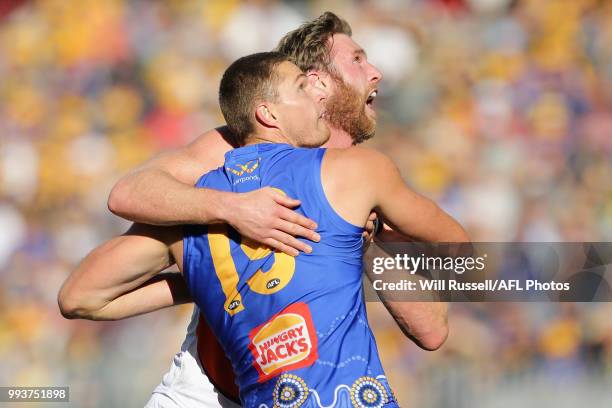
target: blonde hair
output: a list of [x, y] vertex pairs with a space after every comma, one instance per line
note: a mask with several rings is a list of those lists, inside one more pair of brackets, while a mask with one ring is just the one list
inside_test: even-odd
[[331, 71], [330, 45], [328, 40], [335, 34], [345, 34], [351, 37], [352, 33], [350, 24], [333, 13], [328, 11], [315, 19], [302, 25], [297, 29], [286, 34], [280, 41], [274, 50], [288, 56], [301, 70], [305, 72], [311, 69], [323, 69], [327, 71]]

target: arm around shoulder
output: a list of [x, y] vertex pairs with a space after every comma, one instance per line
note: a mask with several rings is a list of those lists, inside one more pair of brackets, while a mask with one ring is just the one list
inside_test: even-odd
[[157, 225], [176, 225], [184, 223], [207, 222], [219, 221], [218, 211], [223, 208], [215, 194], [223, 193], [212, 190], [195, 189], [194, 185], [199, 177], [223, 163], [223, 154], [232, 147], [225, 140], [222, 128], [206, 132], [189, 145], [160, 154], [121, 178], [114, 186], [108, 199], [108, 207], [111, 212], [128, 220]]
[[233, 147], [227, 142], [231, 137], [227, 128], [220, 128], [204, 134], [191, 144], [183, 148], [162, 154], [122, 178], [114, 187], [108, 200], [108, 207], [115, 214], [131, 221], [155, 225], [205, 224], [228, 223], [245, 236], [294, 256], [300, 251], [308, 251], [308, 246], [294, 237], [300, 236], [313, 240], [319, 239], [314, 231], [315, 223], [290, 209], [299, 205], [299, 201], [285, 197], [269, 188], [245, 193], [234, 193], [205, 188], [198, 188], [194, 186], [199, 177], [223, 164], [224, 154]]

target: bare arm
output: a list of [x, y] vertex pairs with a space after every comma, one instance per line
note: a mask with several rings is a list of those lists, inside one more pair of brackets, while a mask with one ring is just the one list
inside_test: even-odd
[[61, 312], [66, 318], [82, 318], [96, 320], [114, 320], [145, 313], [176, 304], [190, 301], [185, 284], [179, 274], [166, 274], [155, 278], [160, 272], [175, 262], [167, 249], [169, 245], [180, 238], [180, 231], [175, 228], [163, 228], [135, 224], [124, 235], [111, 239], [92, 251], [76, 268], [64, 283], [58, 295], [58, 301]]
[[[373, 161], [377, 168], [381, 169], [379, 182], [375, 194], [376, 206], [395, 229], [414, 238], [415, 240], [425, 242], [468, 242], [469, 238], [460, 224], [432, 201], [411, 190], [404, 182], [395, 164], [385, 156], [378, 155]], [[437, 349], [444, 343], [448, 335], [448, 304], [441, 302], [418, 302], [413, 303], [397, 302], [391, 302], [393, 306], [390, 311], [406, 334], [416, 339], [418, 344], [427, 349]]]
[[[468, 242], [469, 238], [460, 224], [432, 201], [411, 190], [404, 182], [395, 164], [388, 158], [379, 154], [374, 154], [371, 160], [379, 171], [378, 181], [374, 195], [376, 206], [394, 228], [418, 241], [427, 242]], [[398, 302], [391, 302], [390, 312], [409, 337], [413, 337], [419, 345], [427, 349], [437, 349], [443, 344], [448, 335], [448, 304], [441, 302], [416, 302], [412, 303]]]
[[410, 189], [404, 182], [396, 165], [386, 156], [374, 150], [357, 147], [346, 149], [331, 149], [326, 153], [322, 166], [323, 186], [326, 193], [330, 192], [334, 208], [347, 220], [357, 225], [364, 225], [373, 208], [382, 215], [385, 221], [395, 230], [419, 242], [468, 242], [468, 237], [461, 225], [432, 201]]
[[404, 183], [399, 171], [393, 162], [385, 156], [379, 156], [378, 165], [382, 169], [375, 193], [376, 206], [384, 216], [386, 221], [395, 229], [421, 242], [468, 242], [469, 238], [461, 225], [431, 200], [413, 191]]
[[[448, 305], [444, 302], [439, 302], [438, 294], [434, 291], [420, 293], [419, 299], [428, 299], [424, 301], [413, 301], [409, 302], [393, 300], [393, 296], [389, 296], [385, 290], [376, 292], [379, 298], [405, 335], [421, 348], [432, 351], [441, 347], [448, 336]], [[380, 245], [371, 245], [364, 255], [364, 268], [366, 275], [371, 283], [382, 277], [373, 273], [372, 267], [374, 257], [386, 257], [395, 255], [387, 252]], [[373, 238], [376, 242], [393, 242], [412, 241], [412, 238], [384, 226]], [[402, 279], [416, 282], [422, 279], [427, 279], [421, 276], [409, 274], [402, 274]]]
[[[353, 148], [340, 151], [327, 151], [323, 165], [323, 179], [325, 192], [330, 192], [330, 197], [335, 209], [349, 221], [362, 226], [371, 208], [376, 208], [396, 230], [418, 241], [425, 242], [465, 242], [469, 240], [462, 226], [430, 200], [409, 189], [403, 181], [397, 168], [392, 161], [380, 153], [372, 150], [360, 148]], [[379, 293], [385, 305], [407, 336], [414, 340], [421, 347], [430, 350], [435, 350], [443, 344], [448, 335], [447, 313], [448, 307], [444, 302], [395, 302], [385, 299], [384, 293]], [[355, 201], [354, 197], [360, 197], [359, 203]]]
[[162, 273], [133, 290], [121, 295], [114, 299], [101, 299], [98, 309], [91, 301], [80, 297], [59, 298], [60, 309], [64, 317], [71, 319], [106, 320], [119, 320], [152, 312], [172, 306], [188, 303], [192, 301], [182, 275], [178, 273]]
[[[236, 228], [241, 234], [292, 255], [297, 255], [298, 250], [309, 251], [309, 246], [290, 235], [300, 235], [313, 240], [318, 240], [318, 234], [306, 228], [316, 228], [316, 224], [287, 208], [299, 204], [298, 200], [292, 200], [269, 188], [242, 194], [228, 193], [204, 189], [198, 189], [193, 186], [201, 175], [221, 165], [224, 153], [231, 148], [222, 135], [226, 130], [221, 129], [208, 132], [186, 147], [160, 155], [121, 179], [111, 192], [108, 205], [111, 211], [125, 218], [152, 224], [168, 225], [184, 223], [202, 223], [227, 222]], [[156, 310], [160, 308], [190, 301], [183, 283], [176, 276], [158, 281], [149, 282], [147, 277], [160, 271], [143, 271], [132, 267], [131, 260], [125, 264], [111, 262], [128, 255], [125, 251], [127, 235], [114, 239], [94, 250], [77, 268], [67, 280], [59, 296], [60, 306], [68, 317], [107, 319], [119, 319]]]
[[[421, 348], [432, 351], [441, 347], [448, 336], [448, 306], [445, 302], [431, 301], [396, 301], [384, 291], [377, 291], [378, 296], [385, 307], [392, 316], [404, 334]], [[382, 276], [372, 273], [372, 259], [376, 257], [386, 257], [390, 255], [377, 245], [372, 245], [364, 255], [364, 262], [366, 274], [371, 283]], [[402, 274], [402, 279], [416, 282], [424, 278], [418, 275]], [[427, 295], [437, 299], [437, 293], [421, 293], [422, 296]]]
[[232, 193], [194, 187], [198, 177], [222, 165], [225, 152], [232, 148], [228, 141], [230, 136], [224, 127], [205, 133], [188, 146], [159, 155], [119, 180], [112, 190], [108, 202], [109, 209], [115, 214], [131, 221], [156, 225], [167, 225], [228, 223], [238, 230], [242, 235], [294, 256], [300, 251], [309, 252], [311, 247], [295, 238], [300, 236], [318, 242], [319, 236], [314, 231], [316, 223], [289, 209], [299, 205], [299, 201], [285, 196], [270, 188], [266, 188], [247, 193]]
[[224, 153], [232, 148], [217, 130], [212, 130], [201, 136], [189, 145], [171, 151], [163, 152], [134, 170], [118, 181], [111, 191], [108, 201], [109, 209], [117, 215], [135, 222], [157, 225], [171, 225], [220, 222], [224, 219], [223, 211], [227, 193], [205, 189], [197, 189], [193, 187], [200, 176], [222, 165]]

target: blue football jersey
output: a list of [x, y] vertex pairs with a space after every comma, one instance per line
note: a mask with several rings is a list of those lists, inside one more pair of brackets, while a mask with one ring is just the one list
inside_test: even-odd
[[374, 338], [367, 321], [362, 285], [362, 227], [350, 224], [338, 215], [327, 200], [321, 184], [321, 162], [326, 150], [297, 148], [284, 144], [264, 143], [234, 149], [226, 154], [224, 166], [206, 174], [197, 182], [197, 187], [233, 192], [246, 192], [269, 186], [301, 201], [298, 212], [316, 221], [321, 239], [319, 243], [309, 243], [313, 248], [312, 254], [301, 253], [297, 258], [276, 252], [240, 236], [234, 229], [226, 225], [187, 226], [184, 237], [184, 275], [192, 296], [232, 363], [240, 391], [240, 397], [244, 407], [393, 407], [397, 404], [383, 372]]

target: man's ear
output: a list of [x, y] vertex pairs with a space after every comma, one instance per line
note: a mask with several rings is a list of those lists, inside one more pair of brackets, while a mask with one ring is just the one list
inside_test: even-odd
[[329, 90], [330, 82], [332, 78], [328, 73], [323, 71], [317, 70], [310, 70], [306, 72], [307, 79], [308, 77], [309, 82], [313, 87], [324, 90]]
[[277, 120], [277, 116], [274, 111], [273, 107], [267, 103], [260, 103], [256, 108], [255, 113], [256, 119], [259, 123], [268, 128], [278, 127]]

